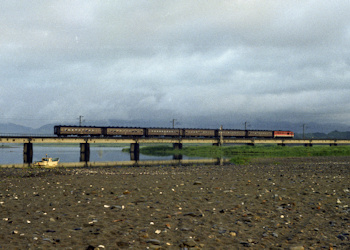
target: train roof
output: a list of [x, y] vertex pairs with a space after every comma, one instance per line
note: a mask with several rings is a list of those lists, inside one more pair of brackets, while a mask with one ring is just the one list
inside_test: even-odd
[[[201, 130], [220, 130], [220, 129], [201, 128], [181, 128], [163, 127], [144, 127], [126, 126], [88, 126], [70, 125], [56, 125], [53, 127], [65, 127], [84, 128], [125, 128], [129, 128], [148, 129], [191, 129], [196, 130], [194, 129]], [[249, 130], [246, 131], [284, 131], [292, 132], [293, 131], [287, 130], [269, 130], [249, 129]], [[224, 128], [226, 129], [221, 129], [224, 131], [245, 131], [247, 130], [243, 129], [228, 129]]]

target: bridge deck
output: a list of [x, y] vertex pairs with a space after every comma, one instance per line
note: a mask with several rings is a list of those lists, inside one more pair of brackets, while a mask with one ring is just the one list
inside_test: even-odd
[[[87, 143], [96, 144], [94, 143], [113, 144], [120, 143], [120, 144], [143, 143], [147, 144], [150, 143], [192, 143], [199, 144], [204, 143], [211, 144], [220, 142], [221, 141], [215, 138], [210, 139], [206, 138], [105, 138], [83, 137], [68, 137], [64, 138], [60, 137], [29, 137], [24, 136], [20, 137], [0, 137], [0, 143]], [[344, 144], [342, 145], [350, 144], [350, 140], [326, 139], [267, 139], [247, 138], [243, 139], [237, 138], [230, 138], [228, 139], [223, 139], [223, 144], [339, 144]]]

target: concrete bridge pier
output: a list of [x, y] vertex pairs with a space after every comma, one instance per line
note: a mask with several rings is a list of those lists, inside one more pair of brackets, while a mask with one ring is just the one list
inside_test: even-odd
[[183, 155], [179, 154], [180, 155], [173, 155], [173, 160], [182, 160], [183, 159]]
[[23, 152], [23, 162], [26, 163], [32, 163], [33, 161], [33, 144], [31, 143], [24, 143]]
[[217, 161], [215, 165], [223, 166], [224, 164], [224, 159], [222, 158], [217, 158]]
[[89, 143], [80, 143], [80, 162], [88, 162], [90, 159], [90, 147]]
[[174, 150], [178, 150], [182, 149], [183, 145], [182, 143], [173, 143], [173, 148]]
[[134, 161], [138, 161], [139, 159], [140, 152], [139, 147], [139, 143], [131, 143], [130, 146], [130, 160]]
[[[181, 143], [173, 143], [173, 149], [176, 150], [181, 150], [183, 146], [183, 144]], [[181, 160], [183, 159], [183, 155], [179, 154], [175, 154], [177, 155], [173, 155], [173, 160]]]

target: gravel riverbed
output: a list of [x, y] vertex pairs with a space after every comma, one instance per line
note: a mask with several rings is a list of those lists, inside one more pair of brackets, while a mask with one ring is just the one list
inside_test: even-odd
[[257, 159], [248, 165], [135, 167], [28, 169], [0, 168], [0, 249], [7, 249], [167, 249], [322, 249], [350, 249], [350, 157], [312, 157], [302, 158]]

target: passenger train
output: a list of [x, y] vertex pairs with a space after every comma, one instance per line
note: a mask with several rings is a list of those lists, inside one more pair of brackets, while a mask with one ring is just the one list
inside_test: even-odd
[[152, 128], [130, 127], [106, 127], [84, 126], [74, 126], [56, 125], [54, 128], [54, 134], [60, 137], [75, 136], [105, 137], [119, 137], [146, 138], [153, 137], [186, 138], [218, 138], [221, 136], [224, 138], [293, 138], [295, 134], [291, 131], [282, 131], [278, 130], [274, 131], [268, 130], [248, 130], [220, 129], [206, 129], [184, 128]]

